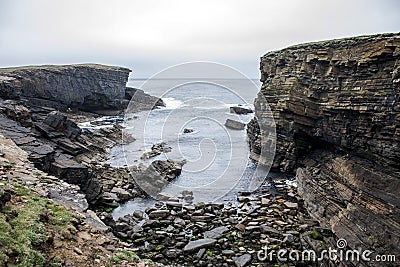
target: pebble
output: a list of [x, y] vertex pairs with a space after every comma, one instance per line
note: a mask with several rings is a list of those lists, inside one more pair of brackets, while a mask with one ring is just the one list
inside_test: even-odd
[[74, 252], [75, 252], [80, 255], [84, 254], [83, 253], [82, 250], [77, 247], [75, 247], [73, 248]]

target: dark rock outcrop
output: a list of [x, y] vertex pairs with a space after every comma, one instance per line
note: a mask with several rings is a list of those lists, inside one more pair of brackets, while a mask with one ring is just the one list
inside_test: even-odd
[[240, 106], [232, 106], [234, 107], [230, 107], [230, 113], [234, 113], [242, 115], [243, 114], [253, 113], [253, 111], [251, 109]]
[[[122, 138], [122, 126], [116, 121], [107, 126], [92, 130], [79, 128], [75, 120], [81, 116], [92, 118], [96, 114], [112, 114], [124, 112], [129, 107], [128, 112], [134, 112], [151, 109], [165, 104], [161, 99], [149, 95], [138, 89], [126, 87], [130, 70], [125, 68], [90, 64], [83, 65], [49, 66], [36, 66], [0, 69], [0, 133], [11, 139], [28, 153], [29, 160], [39, 169], [80, 187], [85, 193], [90, 204], [101, 203], [114, 205], [118, 202], [122, 202], [142, 194], [133, 179], [129, 175], [127, 168], [115, 168], [103, 163], [107, 158], [107, 150], [117, 144], [128, 143], [134, 141], [133, 137], [126, 134]], [[163, 175], [171, 179], [175, 177], [173, 173]], [[81, 110], [79, 115], [74, 111]]]
[[0, 69], [0, 96], [4, 99], [26, 99], [30, 105], [52, 107], [61, 110], [65, 110], [68, 108], [76, 108], [84, 110], [93, 111], [108, 110], [106, 109], [118, 110], [126, 108], [129, 102], [125, 97], [125, 90], [130, 70], [126, 68], [108, 66], [93, 64], [79, 64], [75, 65], [55, 66], [35, 66]]
[[[338, 238], [345, 238], [350, 248], [364, 247], [379, 253], [400, 254], [398, 244], [400, 237], [399, 213], [400, 203], [398, 192], [400, 185], [400, 75], [400, 34], [382, 34], [299, 45], [268, 53], [262, 57], [260, 66], [262, 86], [261, 91], [255, 103], [257, 117], [262, 118], [265, 111], [261, 102], [267, 100], [271, 108], [276, 124], [277, 141], [273, 167], [289, 172], [295, 171], [300, 191], [310, 212], [326, 226], [331, 228]], [[260, 140], [263, 134], [254, 120], [247, 126], [253, 158], [263, 163]]]
[[130, 101], [129, 105], [127, 106], [128, 112], [134, 113], [143, 110], [150, 110], [156, 108], [156, 107], [165, 106], [165, 104], [162, 99], [159, 98], [145, 93], [144, 91], [139, 89], [128, 87], [126, 87], [125, 98]]

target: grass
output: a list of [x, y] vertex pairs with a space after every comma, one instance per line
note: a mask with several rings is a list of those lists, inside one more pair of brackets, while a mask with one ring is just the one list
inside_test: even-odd
[[[46, 242], [49, 236], [48, 229], [66, 229], [69, 225], [72, 219], [70, 212], [58, 205], [50, 202], [48, 199], [32, 194], [28, 188], [19, 184], [11, 183], [13, 190], [13, 197], [18, 201], [6, 205], [0, 212], [0, 265], [7, 262], [13, 266], [21, 266], [25, 267], [36, 266], [44, 266], [46, 260], [40, 249]], [[48, 218], [48, 220], [43, 220], [43, 218]]]
[[140, 260], [139, 255], [138, 257], [136, 253], [124, 250], [118, 250], [115, 255], [112, 256], [111, 259], [112, 262], [117, 264], [121, 262], [122, 261], [129, 261], [134, 262]]
[[206, 252], [207, 255], [211, 257], [213, 256], [213, 251], [209, 249], [207, 249]]
[[311, 231], [311, 237], [314, 239], [321, 239], [322, 237], [320, 233], [316, 230], [315, 229]]

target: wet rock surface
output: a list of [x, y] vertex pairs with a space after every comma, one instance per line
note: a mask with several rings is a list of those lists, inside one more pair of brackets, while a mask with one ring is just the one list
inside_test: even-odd
[[161, 143], [153, 144], [151, 150], [152, 151], [146, 152], [141, 156], [141, 159], [147, 159], [152, 158], [159, 155], [163, 153], [167, 153], [171, 151], [173, 149], [166, 144], [168, 143], [162, 142]]
[[232, 106], [234, 107], [230, 107], [230, 113], [235, 113], [240, 115], [245, 114], [253, 113], [253, 111], [251, 109], [239, 106]]

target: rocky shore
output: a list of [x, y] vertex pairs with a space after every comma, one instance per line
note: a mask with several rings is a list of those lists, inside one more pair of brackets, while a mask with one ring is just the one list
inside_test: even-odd
[[[161, 99], [146, 94], [138, 89], [126, 87], [129, 70], [121, 68], [98, 65], [70, 65], [68, 66], [51, 66], [25, 67], [0, 70], [0, 132], [4, 146], [1, 154], [10, 157], [9, 153], [2, 152], [10, 146], [21, 155], [17, 160], [24, 160], [24, 165], [14, 168], [15, 160], [5, 161], [4, 165], [12, 167], [3, 169], [3, 180], [1, 192], [5, 192], [3, 186], [10, 186], [1, 200], [3, 207], [9, 205], [21, 197], [13, 188], [14, 184], [24, 187], [32, 194], [55, 201], [74, 213], [86, 215], [70, 226], [73, 227], [87, 219], [90, 230], [96, 231], [99, 226], [102, 233], [97, 236], [109, 240], [96, 245], [99, 249], [103, 248], [104, 252], [98, 252], [103, 262], [111, 263], [117, 248], [105, 249], [110, 244], [115, 244], [116, 240], [108, 229], [89, 208], [107, 209], [132, 198], [147, 196], [137, 185], [136, 179], [157, 177], [158, 180], [172, 179], [180, 173], [181, 165], [171, 161], [155, 163], [149, 166], [135, 166], [115, 168], [106, 163], [108, 156], [108, 149], [122, 142], [132, 142], [135, 138], [125, 135], [122, 139], [122, 126], [113, 124], [109, 126], [82, 130], [76, 123], [83, 121], [90, 121], [104, 114], [117, 114], [127, 108], [132, 112], [154, 108], [164, 105]], [[66, 253], [60, 261], [67, 266], [84, 266], [88, 256], [93, 257], [92, 250], [82, 251], [85, 246], [94, 247], [86, 241], [69, 251], [81, 256], [71, 262]], [[14, 263], [23, 257], [23, 251], [5, 251], [1, 250], [1, 266]], [[118, 245], [124, 252], [117, 252], [117, 257], [123, 258], [125, 263], [128, 256], [136, 255], [126, 247]], [[77, 238], [75, 232], [71, 234], [75, 242]], [[129, 264], [137, 262], [137, 255]], [[91, 259], [93, 264], [97, 264], [98, 259]], [[41, 262], [33, 266], [42, 266], [45, 262]], [[46, 248], [43, 252], [49, 257]], [[34, 165], [28, 166], [28, 160]], [[52, 244], [59, 250], [59, 245]]]
[[[330, 231], [318, 226], [318, 222], [310, 218], [302, 205], [302, 201], [297, 195], [295, 186], [286, 183], [286, 180], [273, 180], [273, 186], [265, 187], [257, 193], [241, 192], [238, 197], [238, 205], [219, 203], [203, 203], [191, 204], [190, 198], [186, 202], [187, 196], [191, 195], [191, 191], [183, 191], [181, 198], [171, 198], [147, 208], [145, 212], [138, 210], [115, 221], [107, 214], [100, 215], [104, 222], [112, 228], [116, 236], [130, 244], [132, 248], [139, 256], [149, 258], [156, 262], [176, 266], [249, 266], [271, 266], [282, 263], [286, 266], [311, 266], [313, 262], [300, 260], [294, 263], [285, 263], [278, 260], [275, 253], [280, 249], [298, 251], [306, 249], [313, 249], [319, 252], [328, 245], [322, 242], [323, 235], [328, 239]], [[268, 245], [269, 251], [263, 250]]]
[[[118, 144], [134, 141], [134, 136], [122, 136], [123, 127], [112, 122], [103, 126], [98, 116], [119, 114], [127, 108], [131, 113], [164, 105], [162, 100], [151, 96], [138, 89], [125, 87], [130, 70], [124, 68], [96, 65], [43, 66], [0, 69], [0, 229], [0, 266], [9, 266], [24, 262], [28, 266], [312, 266], [396, 266], [394, 261], [383, 264], [351, 260], [341, 261], [322, 257], [317, 261], [308, 258], [288, 259], [290, 251], [294, 256], [311, 249], [318, 256], [327, 248], [336, 248], [338, 239], [346, 240], [346, 249], [368, 249], [374, 253], [399, 255], [400, 227], [399, 132], [400, 34], [386, 34], [300, 45], [269, 53], [262, 57], [260, 67], [263, 85], [255, 103], [255, 116], [260, 120], [269, 120], [272, 111], [276, 127], [276, 143], [265, 141], [266, 134], [255, 119], [246, 126], [252, 158], [260, 164], [273, 160], [273, 167], [296, 180], [272, 178], [256, 192], [240, 192], [233, 203], [193, 203], [192, 191], [183, 191], [180, 198], [164, 197], [144, 211], [137, 210], [114, 221], [110, 211], [120, 204], [132, 199], [155, 195], [170, 181], [179, 175], [185, 162], [153, 160], [148, 165], [113, 167], [107, 163], [108, 149]], [[159, 143], [143, 154], [142, 159], [151, 159], [172, 149], [165, 143]], [[270, 159], [260, 151], [266, 143], [276, 146], [276, 155]], [[239, 106], [231, 108], [231, 113], [246, 114], [254, 111]], [[228, 126], [238, 129], [246, 128], [240, 122], [228, 121]], [[79, 122], [91, 123], [94, 127], [78, 127]], [[194, 130], [185, 128], [184, 133], [189, 134]], [[272, 109], [265, 109], [265, 99]], [[23, 236], [21, 244], [14, 241]], [[278, 256], [280, 250], [284, 250], [286, 254]]]

